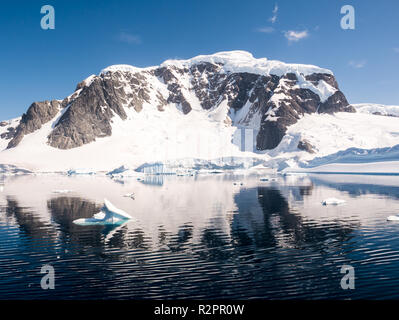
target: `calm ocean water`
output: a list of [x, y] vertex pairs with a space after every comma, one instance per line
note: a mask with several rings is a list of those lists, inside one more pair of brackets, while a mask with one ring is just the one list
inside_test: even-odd
[[[0, 196], [0, 299], [174, 299], [178, 298], [281, 299], [399, 299], [399, 223], [385, 221], [387, 216], [399, 213], [399, 177], [330, 175], [276, 177], [267, 181], [260, 181], [261, 176], [247, 176], [211, 175], [194, 177], [156, 176], [143, 180], [118, 181], [103, 177], [25, 176], [4, 178], [1, 182], [4, 186]], [[78, 226], [71, 222], [76, 219], [91, 216], [100, 209], [104, 197], [133, 216], [134, 220], [115, 228], [100, 226]], [[41, 267], [47, 264], [53, 266], [55, 271], [55, 290], [41, 290]], [[355, 271], [355, 290], [342, 290], [340, 283], [344, 275], [339, 272], [343, 265], [352, 265]], [[338, 206], [322, 206], [321, 201], [329, 196], [346, 200], [346, 204]], [[122, 196], [129, 192], [135, 192], [135, 200]], [[67, 193], [54, 193], [59, 189], [71, 191]]]

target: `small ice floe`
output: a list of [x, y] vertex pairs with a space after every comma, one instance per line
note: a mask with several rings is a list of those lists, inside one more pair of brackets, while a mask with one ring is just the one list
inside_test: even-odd
[[301, 172], [289, 171], [288, 172], [284, 172], [283, 175], [284, 176], [308, 176], [308, 173]]
[[387, 219], [389, 221], [399, 221], [399, 215], [391, 215], [393, 216], [388, 216]]
[[135, 198], [135, 194], [133, 193], [126, 193], [128, 194], [124, 194], [123, 197], [128, 197], [134, 200]]
[[176, 169], [175, 174], [176, 172], [176, 176], [192, 176], [194, 175], [194, 171], [190, 169], [182, 168], [178, 168], [180, 169]]
[[338, 205], [343, 204], [347, 201], [335, 198], [328, 198], [322, 201], [322, 205]]
[[81, 225], [114, 225], [121, 224], [132, 218], [131, 216], [122, 210], [115, 207], [111, 202], [104, 198], [104, 205], [100, 212], [96, 213], [92, 218], [84, 218], [78, 219], [73, 221], [74, 224]]
[[69, 176], [78, 175], [95, 175], [96, 173], [95, 171], [88, 169], [83, 168], [79, 169], [72, 169], [67, 171], [67, 175]]
[[221, 170], [220, 170], [213, 170], [208, 172], [211, 174], [221, 174], [225, 172]]
[[106, 174], [106, 175], [111, 177], [112, 178], [117, 178], [122, 179], [129, 178], [140, 177], [144, 175], [142, 172], [139, 172], [133, 169], [128, 167], [129, 166], [122, 165], [122, 166], [115, 169], [107, 173]]
[[53, 193], [61, 194], [65, 193], [69, 193], [73, 191], [66, 189], [61, 189], [59, 190], [53, 190]]

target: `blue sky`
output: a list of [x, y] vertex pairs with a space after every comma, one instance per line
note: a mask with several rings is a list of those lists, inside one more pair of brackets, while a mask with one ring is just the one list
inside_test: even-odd
[[[0, 79], [1, 96], [0, 107], [0, 119], [7, 119], [21, 115], [34, 100], [61, 99], [73, 92], [77, 83], [92, 74], [98, 74], [104, 67], [114, 64], [130, 64], [142, 67], [156, 65], [169, 58], [189, 58], [196, 55], [228, 50], [248, 50], [255, 56], [295, 63], [315, 64], [333, 70], [343, 92], [351, 103], [368, 102], [399, 105], [399, 36], [399, 0], [355, 0], [349, 1], [331, 0], [281, 1], [255, 0], [202, 0], [138, 1], [132, 0], [106, 1], [100, 0], [64, 1], [50, 0], [42, 1], [2, 0], [0, 8], [0, 64], [2, 75]], [[356, 30], [344, 30], [340, 28], [341, 7], [347, 3], [355, 7]], [[48, 4], [55, 8], [55, 30], [41, 30], [41, 7]]]

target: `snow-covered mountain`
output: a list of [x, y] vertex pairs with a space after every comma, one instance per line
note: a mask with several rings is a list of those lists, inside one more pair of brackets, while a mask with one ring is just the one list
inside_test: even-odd
[[[264, 58], [256, 59], [246, 51], [231, 51], [195, 57], [187, 60], [168, 60], [159, 66], [141, 68], [125, 65], [111, 66], [79, 83], [75, 91], [65, 99], [33, 103], [22, 117], [0, 123], [0, 164], [14, 165], [34, 171], [64, 171], [80, 168], [89, 168], [94, 171], [108, 171], [123, 165], [134, 168], [150, 162], [171, 162], [181, 159], [188, 159], [190, 164], [224, 158], [257, 158], [271, 166], [281, 168], [352, 147], [364, 147], [363, 138], [369, 148], [386, 147], [399, 143], [398, 137], [392, 132], [387, 136], [384, 128], [383, 139], [373, 144], [377, 136], [362, 125], [378, 117], [372, 112], [361, 114], [356, 113], [356, 108], [363, 113], [364, 108], [349, 105], [332, 72], [312, 65], [289, 64]], [[391, 119], [393, 128], [397, 127], [396, 119]]]
[[357, 112], [369, 114], [388, 116], [399, 117], [399, 106], [388, 105], [376, 104], [370, 104], [365, 103], [361, 104], [352, 104], [352, 105], [357, 111]]

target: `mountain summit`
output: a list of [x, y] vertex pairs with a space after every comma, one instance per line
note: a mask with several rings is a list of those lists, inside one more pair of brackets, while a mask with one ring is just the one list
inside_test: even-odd
[[[4, 122], [0, 143], [9, 152], [21, 148], [28, 143], [46, 145], [46, 150], [78, 150], [87, 145], [100, 145], [106, 148], [103, 142], [124, 132], [125, 143], [114, 143], [111, 153], [117, 151], [115, 145], [142, 155], [150, 143], [153, 147], [162, 145], [161, 141], [179, 139], [188, 144], [196, 144], [195, 139], [206, 136], [205, 131], [217, 128], [216, 139], [226, 134], [225, 143], [232, 143], [232, 132], [237, 129], [251, 129], [254, 133], [254, 152], [275, 149], [286, 134], [288, 127], [296, 123], [303, 115], [315, 113], [355, 112], [342, 93], [332, 72], [312, 65], [288, 64], [263, 58], [257, 59], [246, 51], [232, 51], [199, 56], [186, 60], [167, 60], [159, 66], [140, 68], [127, 65], [116, 65], [106, 68], [98, 75], [92, 75], [78, 84], [74, 93], [64, 99], [33, 103], [21, 118], [8, 123]], [[300, 142], [297, 147], [307, 149], [306, 142]], [[198, 137], [191, 140], [193, 131], [197, 131]], [[152, 148], [152, 154], [157, 153], [156, 148]], [[189, 158], [189, 152], [181, 155]], [[169, 136], [173, 130], [175, 137]]]

